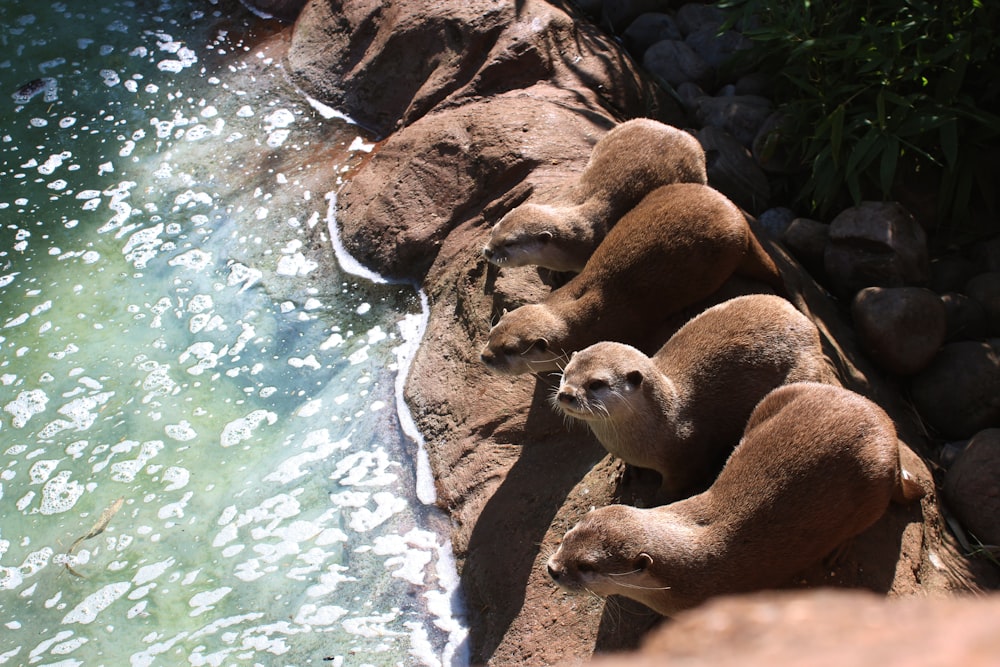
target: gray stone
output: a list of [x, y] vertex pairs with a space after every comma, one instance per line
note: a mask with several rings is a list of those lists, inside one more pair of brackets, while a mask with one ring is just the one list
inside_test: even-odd
[[982, 305], [984, 311], [989, 335], [1000, 335], [1000, 272], [987, 272], [974, 277], [965, 285], [964, 293]]
[[628, 27], [636, 18], [645, 13], [661, 11], [664, 7], [662, 0], [604, 0], [602, 8], [602, 23], [610, 28], [615, 33], [620, 33]]
[[735, 83], [736, 94], [741, 95], [757, 95], [765, 97], [770, 97], [773, 89], [773, 77], [767, 73], [759, 72], [751, 72], [740, 76]]
[[756, 164], [745, 147], [731, 135], [721, 128], [708, 125], [698, 132], [697, 137], [705, 150], [709, 184], [727, 196], [740, 207], [755, 214], [759, 211], [765, 210], [770, 196], [769, 183], [763, 172]]
[[943, 489], [946, 503], [969, 533], [983, 544], [1000, 545], [1000, 429], [993, 428], [977, 432], [945, 475]]
[[946, 342], [953, 342], [963, 340], [977, 340], [986, 337], [987, 333], [986, 316], [985, 311], [980, 303], [964, 294], [953, 292], [947, 292], [941, 295], [941, 301], [945, 308], [947, 328], [946, 335]]
[[780, 240], [789, 226], [796, 217], [794, 212], [790, 209], [786, 207], [776, 207], [765, 210], [761, 213], [757, 220], [758, 224], [774, 238]]
[[783, 235], [782, 240], [795, 257], [816, 277], [821, 277], [825, 275], [824, 264], [824, 252], [829, 239], [829, 225], [807, 218], [796, 218], [791, 222]]
[[733, 30], [725, 30], [720, 33], [717, 27], [706, 27], [689, 34], [684, 41], [690, 46], [708, 63], [717, 69], [727, 66], [732, 71], [742, 73], [746, 71], [746, 66], [732, 61], [738, 51], [750, 48], [752, 44], [748, 38]]
[[964, 341], [945, 344], [929, 366], [911, 380], [911, 392], [915, 406], [925, 422], [941, 436], [955, 439], [966, 438], [983, 429], [1000, 425], [1000, 339], [991, 339], [984, 342]]
[[693, 113], [696, 103], [698, 99], [705, 96], [704, 90], [699, 86], [692, 82], [685, 82], [676, 87], [676, 91], [685, 109], [689, 113]]
[[646, 50], [654, 43], [664, 40], [682, 40], [683, 38], [675, 21], [669, 14], [650, 12], [641, 15], [634, 20], [623, 33], [623, 40], [626, 47], [636, 60], [641, 61]]
[[856, 330], [863, 349], [875, 363], [888, 372], [900, 375], [911, 375], [925, 368], [934, 357], [944, 342], [946, 330], [946, 310], [937, 294], [925, 288], [915, 287], [902, 287], [892, 288], [870, 287], [858, 292], [852, 302], [851, 312]]
[[897, 203], [887, 202], [864, 202], [840, 213], [830, 224], [830, 241], [825, 250], [824, 265], [833, 289], [842, 296], [849, 297], [862, 288], [870, 286], [892, 287], [925, 283], [928, 279], [929, 267], [926, 234], [909, 212]]
[[701, 97], [695, 101], [694, 115], [697, 121], [704, 126], [712, 125], [724, 129], [746, 147], [750, 148], [764, 122], [772, 113], [773, 105], [766, 97], [748, 96]]
[[689, 3], [681, 6], [676, 13], [675, 17], [681, 32], [685, 35], [690, 35], [700, 30], [709, 29], [717, 30], [725, 23], [726, 15], [724, 11], [713, 5], [698, 3]]
[[708, 88], [714, 77], [714, 70], [688, 45], [684, 42], [676, 40], [662, 40], [652, 45], [646, 50], [642, 61], [645, 68], [655, 77], [672, 86], [676, 86], [684, 82], [692, 82], [703, 88]]

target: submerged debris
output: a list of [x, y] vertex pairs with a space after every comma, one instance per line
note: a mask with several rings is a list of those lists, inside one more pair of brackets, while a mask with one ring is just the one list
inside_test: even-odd
[[[97, 521], [86, 534], [76, 539], [69, 548], [66, 553], [67, 556], [72, 555], [76, 548], [84, 541], [97, 536], [104, 532], [111, 520], [121, 508], [124, 502], [124, 497], [119, 497], [108, 506], [102, 513]], [[64, 565], [69, 572], [75, 576], [83, 578], [84, 576], [74, 570], [67, 561]]]

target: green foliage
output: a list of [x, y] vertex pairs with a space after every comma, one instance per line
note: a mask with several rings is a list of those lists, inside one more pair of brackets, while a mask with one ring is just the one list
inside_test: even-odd
[[973, 197], [992, 206], [995, 188], [976, 178], [983, 172], [977, 168], [987, 146], [996, 150], [1000, 129], [1000, 2], [987, 0], [724, 0], [722, 5], [755, 46], [749, 53], [758, 69], [776, 76], [776, 101], [788, 112], [788, 124], [782, 134], [791, 153], [801, 158], [807, 175], [799, 200], [821, 216], [830, 212], [833, 205], [843, 203], [845, 192], [855, 203], [866, 198], [889, 198], [902, 175], [930, 171], [940, 183], [938, 220], [959, 222], [967, 214]]

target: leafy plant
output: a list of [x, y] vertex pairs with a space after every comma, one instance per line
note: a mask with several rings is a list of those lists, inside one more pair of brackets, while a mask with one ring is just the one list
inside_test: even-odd
[[967, 222], [972, 199], [992, 208], [996, 177], [979, 166], [987, 146], [996, 148], [1000, 124], [1000, 4], [990, 0], [724, 0], [721, 6], [730, 13], [729, 25], [738, 24], [755, 45], [749, 52], [755, 67], [774, 76], [776, 100], [787, 114], [788, 121], [778, 140], [791, 154], [800, 157], [807, 175], [799, 193], [800, 202], [822, 217], [847, 196], [856, 203], [869, 197], [890, 198], [903, 176], [932, 174], [939, 183], [937, 221]]

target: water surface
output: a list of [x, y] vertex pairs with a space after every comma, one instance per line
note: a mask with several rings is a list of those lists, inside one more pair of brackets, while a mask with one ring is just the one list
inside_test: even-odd
[[344, 272], [334, 259], [330, 234], [333, 190], [370, 147], [370, 136], [296, 91], [281, 66], [281, 38], [238, 6], [191, 1], [0, 2], [0, 602], [0, 665], [461, 664], [463, 655], [454, 568], [444, 518], [417, 498], [417, 445], [400, 428], [397, 384], [425, 320], [420, 297], [409, 287], [379, 283]]

